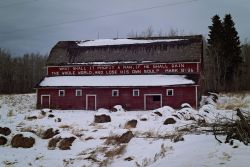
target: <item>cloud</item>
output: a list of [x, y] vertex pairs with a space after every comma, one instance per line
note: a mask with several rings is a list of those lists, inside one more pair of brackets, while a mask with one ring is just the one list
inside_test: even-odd
[[[167, 6], [149, 10], [134, 12], [129, 12], [124, 14], [101, 17], [107, 15], [124, 11], [140, 9], [165, 4], [186, 1], [182, 0], [177, 1], [173, 0], [128, 0], [124, 1], [110, 0], [100, 1], [102, 0], [75, 0], [71, 1], [65, 0], [27, 0], [17, 4], [2, 9], [1, 6], [10, 4], [10, 1], [5, 1], [0, 3], [0, 18], [1, 22], [0, 31], [0, 47], [8, 49], [13, 53], [20, 55], [27, 52], [33, 52], [48, 53], [55, 43], [60, 40], [98, 39], [98, 33], [100, 38], [112, 38], [117, 37], [117, 33], [121, 37], [127, 37], [129, 31], [140, 32], [151, 25], [155, 32], [163, 31], [167, 32], [172, 28], [182, 30], [187, 34], [191, 32], [194, 34], [202, 34], [207, 35], [208, 31], [208, 27], [211, 23], [211, 17], [218, 13], [222, 18], [227, 13], [231, 13], [234, 19], [238, 31], [239, 31], [241, 38], [250, 37], [249, 30], [250, 21], [247, 15], [250, 8], [250, 3], [246, 0], [238, 0], [237, 2], [233, 0], [209, 0], [211, 1], [202, 0], [181, 4], [174, 6]], [[12, 4], [17, 3], [17, 1], [11, 0]], [[94, 19], [85, 19], [87, 18], [96, 18]]]

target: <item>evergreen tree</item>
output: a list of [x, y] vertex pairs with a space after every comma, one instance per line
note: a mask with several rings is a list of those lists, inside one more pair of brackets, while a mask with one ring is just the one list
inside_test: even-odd
[[210, 32], [209, 30], [208, 46], [207, 51], [209, 57], [210, 65], [211, 66], [210, 70], [214, 77], [208, 79], [212, 79], [214, 87], [213, 88], [217, 91], [232, 89], [232, 85], [236, 79], [237, 75], [239, 75], [239, 67], [242, 62], [241, 53], [240, 42], [237, 31], [234, 26], [234, 23], [230, 14], [226, 14], [222, 23], [219, 16], [215, 15], [212, 19], [212, 26], [209, 26]]
[[225, 33], [225, 38], [224, 49], [225, 53], [224, 56], [226, 63], [227, 61], [227, 66], [225, 76], [225, 80], [227, 81], [231, 81], [235, 80], [236, 77], [240, 66], [242, 62], [241, 51], [240, 41], [239, 38], [238, 33], [235, 28], [234, 25], [235, 25], [230, 14], [225, 15], [225, 16], [223, 24]]
[[210, 31], [209, 32], [209, 37], [207, 43], [208, 47], [207, 52], [208, 59], [207, 62], [208, 64], [207, 65], [209, 70], [209, 74], [207, 73], [209, 76], [208, 79], [214, 81], [210, 83], [213, 85], [211, 86], [209, 86], [213, 89], [217, 91], [218, 91], [219, 87], [221, 84], [222, 83], [221, 78], [223, 59], [223, 58], [221, 55], [225, 54], [223, 53], [224, 35], [224, 30], [223, 25], [218, 15], [215, 15], [212, 19], [212, 24], [213, 25], [209, 26]]

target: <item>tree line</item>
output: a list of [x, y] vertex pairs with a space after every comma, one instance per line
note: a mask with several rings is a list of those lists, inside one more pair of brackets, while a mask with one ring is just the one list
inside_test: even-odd
[[16, 57], [12, 56], [9, 52], [3, 49], [0, 49], [0, 94], [22, 93], [26, 93], [35, 92], [34, 87], [42, 78], [46, 73], [46, 70], [45, 65], [47, 57], [46, 55], [36, 54], [35, 53], [25, 54], [24, 55], [20, 57]]
[[212, 16], [212, 25], [208, 27], [209, 31], [207, 42], [205, 42], [204, 68], [204, 87], [205, 91], [209, 91], [209, 90], [218, 92], [225, 91], [229, 91], [250, 90], [250, 85], [248, 84], [250, 76], [250, 45], [247, 41], [243, 44], [241, 44], [234, 22], [230, 14], [226, 14], [222, 21], [218, 15]]

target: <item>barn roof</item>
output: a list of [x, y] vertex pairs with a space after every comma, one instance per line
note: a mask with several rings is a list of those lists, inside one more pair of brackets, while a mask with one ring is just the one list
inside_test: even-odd
[[201, 34], [196, 36], [188, 36], [166, 37], [158, 37], [138, 38], [116, 39], [102, 39], [96, 40], [74, 41], [59, 41], [52, 49], [50, 53], [49, 57], [47, 61], [47, 65], [63, 65], [85, 63], [104, 62], [135, 62], [139, 63], [147, 61], [154, 62], [200, 62], [202, 55], [202, 38]]
[[95, 87], [124, 86], [163, 86], [180, 85], [195, 84], [194, 80], [188, 79], [187, 79], [185, 75], [111, 75], [107, 76], [62, 76], [46, 77], [39, 83], [37, 87], [58, 87], [56, 86], [65, 87], [70, 86], [70, 87], [74, 86], [89, 87], [95, 86]]

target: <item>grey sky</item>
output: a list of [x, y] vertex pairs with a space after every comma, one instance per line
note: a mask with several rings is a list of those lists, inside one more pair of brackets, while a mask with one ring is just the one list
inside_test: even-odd
[[[114, 38], [118, 36], [120, 38], [126, 38], [129, 32], [133, 31], [140, 33], [151, 25], [156, 33], [160, 31], [168, 33], [171, 28], [184, 31], [184, 34], [203, 34], [205, 37], [208, 33], [208, 27], [211, 23], [211, 17], [217, 14], [222, 18], [229, 12], [233, 18], [242, 42], [246, 38], [250, 39], [250, 19], [249, 15], [250, 7], [250, 0], [169, 0], [0, 0], [0, 47], [8, 50], [17, 55], [21, 55], [28, 52], [33, 52], [48, 53], [55, 43], [60, 40], [74, 40], [97, 39], [99, 34], [99, 38]], [[115, 13], [140, 9], [147, 9], [135, 12], [126, 12], [125, 14], [115, 15]], [[163, 6], [150, 9], [149, 8], [157, 6]], [[113, 16], [106, 16], [111, 14]]]

